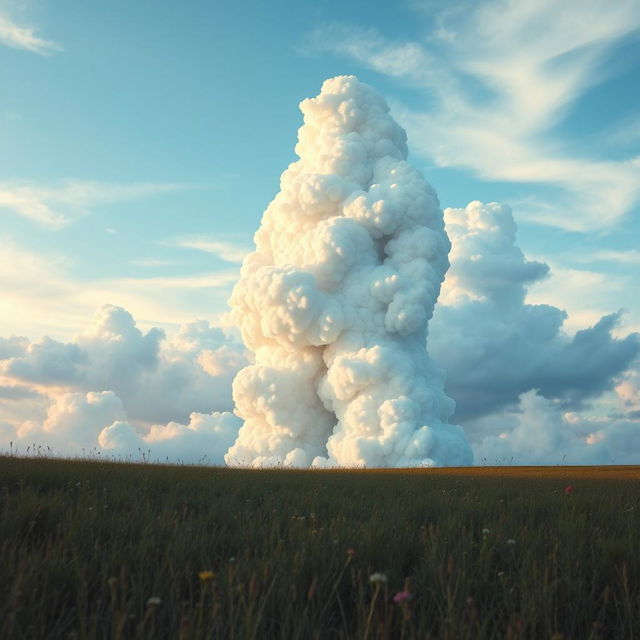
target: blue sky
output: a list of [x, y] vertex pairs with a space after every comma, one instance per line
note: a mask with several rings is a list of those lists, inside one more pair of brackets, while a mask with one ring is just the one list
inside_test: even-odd
[[344, 3], [337, 12], [334, 2], [134, 3], [114, 1], [107, 4], [6, 0], [0, 3], [0, 66], [3, 91], [0, 100], [0, 232], [3, 269], [0, 335], [68, 337], [81, 329], [94, 309], [107, 302], [127, 307], [142, 325], [171, 328], [197, 317], [212, 319], [224, 311], [243, 251], [249, 248], [263, 209], [277, 191], [279, 173], [293, 160], [300, 99], [317, 94], [324, 78], [352, 72], [386, 96], [398, 121], [408, 130], [411, 156], [438, 191], [443, 206], [459, 207], [474, 199], [510, 203], [519, 227], [518, 243], [529, 258], [548, 262], [552, 275], [529, 290], [530, 299], [568, 309], [568, 331], [596, 322], [601, 315], [623, 307], [629, 310], [621, 332], [640, 328], [638, 269], [640, 146], [640, 64], [639, 43], [640, 9], [636, 2], [620, 1], [612, 8], [603, 2], [452, 2]]
[[[393, 116], [407, 130], [411, 162], [422, 170], [449, 211], [452, 265], [429, 329], [429, 351], [448, 374], [446, 389], [458, 404], [454, 419], [465, 428], [478, 460], [512, 460], [551, 464], [569, 458], [586, 463], [638, 462], [640, 435], [640, 324], [640, 6], [636, 0], [481, 0], [373, 2], [291, 1], [80, 3], [61, 0], [0, 0], [0, 447], [37, 440], [67, 452], [84, 445], [127, 454], [154, 444], [181, 459], [200, 459], [202, 450], [214, 451], [219, 461], [236, 435], [239, 419], [226, 412], [233, 410], [230, 382], [248, 360], [230, 321], [226, 304], [265, 208], [278, 191], [280, 174], [294, 159], [301, 100], [318, 94], [325, 78], [353, 73], [387, 98]], [[519, 230], [514, 240], [507, 208], [467, 204], [476, 200], [509, 204]]]

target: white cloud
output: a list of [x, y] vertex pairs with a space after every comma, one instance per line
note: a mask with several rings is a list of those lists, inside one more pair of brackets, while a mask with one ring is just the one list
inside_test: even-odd
[[446, 269], [449, 246], [435, 191], [407, 160], [406, 134], [391, 117], [385, 99], [352, 75], [326, 79], [318, 96], [301, 102], [304, 119], [295, 149], [299, 158], [282, 173], [279, 192], [266, 209], [255, 237], [256, 248], [243, 262], [241, 276], [229, 302], [246, 346], [255, 353], [255, 363], [243, 369], [234, 380], [233, 391], [237, 414], [245, 419], [237, 440], [224, 459], [230, 464], [312, 466], [426, 466], [471, 463], [471, 452], [461, 428], [449, 422], [454, 404], [443, 391], [443, 377], [426, 352], [426, 331]]
[[[532, 304], [531, 287], [543, 287], [549, 279], [547, 264], [527, 260], [516, 244], [516, 227], [509, 207], [495, 203], [472, 202], [464, 209], [445, 209], [445, 220], [447, 231], [452, 241], [451, 262], [430, 327], [429, 345], [434, 358], [447, 372], [447, 391], [457, 402], [456, 419], [466, 426], [468, 421], [497, 411], [517, 401], [519, 395], [533, 388], [539, 389], [547, 397], [560, 400], [564, 406], [578, 407], [612, 389], [618, 376], [626, 370], [640, 350], [640, 335], [613, 335], [621, 320], [620, 314], [605, 310], [610, 315], [596, 314], [590, 323], [577, 326], [575, 336], [565, 333], [566, 317], [561, 295], [558, 306], [552, 306], [548, 297], [538, 294]], [[601, 282], [600, 274], [567, 271], [554, 275], [573, 296], [585, 298], [584, 291]]]
[[58, 229], [70, 223], [74, 220], [90, 213], [92, 208], [111, 203], [147, 198], [188, 188], [188, 185], [171, 183], [143, 183], [123, 184], [76, 180], [68, 180], [52, 187], [28, 182], [0, 182], [0, 209], [4, 209], [32, 220], [52, 229]]
[[108, 454], [123, 457], [134, 455], [140, 450], [152, 460], [168, 461], [177, 461], [189, 463], [224, 465], [224, 455], [235, 440], [242, 422], [237, 416], [228, 412], [215, 412], [210, 414], [192, 413], [187, 424], [172, 422], [165, 425], [154, 425], [145, 433], [141, 434], [132, 425], [125, 421], [117, 421], [103, 429], [99, 435], [98, 442], [103, 451]]
[[145, 458], [151, 460], [222, 465], [224, 455], [235, 439], [241, 422], [236, 416], [228, 412], [214, 412], [210, 414], [192, 413], [187, 424], [172, 422], [165, 424], [155, 424], [148, 428], [135, 426], [128, 422], [121, 400], [111, 391], [81, 393], [75, 392], [60, 394], [53, 399], [40, 420], [25, 420], [16, 423], [0, 422], [0, 451], [12, 451], [22, 455], [27, 454], [27, 450], [49, 452], [54, 455], [71, 456], [94, 456], [113, 457], [121, 460]]
[[231, 382], [237, 371], [248, 363], [245, 348], [228, 339], [220, 329], [204, 321], [189, 322], [168, 339], [161, 330], [140, 331], [129, 313], [123, 309], [107, 305], [98, 311], [90, 326], [66, 344], [46, 337], [34, 342], [17, 337], [0, 340], [0, 449], [8, 450], [12, 441], [24, 451], [27, 446], [51, 447], [56, 454], [75, 455], [95, 450], [114, 455], [139, 457], [138, 449], [151, 449], [156, 458], [196, 462], [204, 458], [209, 462], [219, 463], [237, 435], [240, 420], [226, 411], [232, 408]]
[[[640, 464], [640, 420], [624, 418], [598, 418], [564, 413], [553, 403], [532, 390], [520, 395], [518, 406], [501, 414], [495, 414], [490, 417], [492, 435], [480, 436], [473, 446], [476, 464], [550, 465], [559, 464]], [[488, 418], [485, 422], [485, 429], [489, 422]], [[482, 428], [476, 428], [482, 434]]]
[[197, 250], [212, 254], [225, 261], [231, 263], [241, 264], [245, 257], [251, 250], [251, 248], [243, 244], [220, 240], [216, 240], [205, 237], [198, 237], [194, 238], [185, 238], [164, 242], [164, 245]]
[[598, 251], [589, 256], [583, 256], [582, 259], [587, 262], [600, 261], [611, 262], [626, 265], [640, 265], [640, 251], [636, 249], [630, 250], [606, 250]]
[[175, 266], [179, 264], [177, 261], [173, 260], [153, 258], [140, 258], [131, 260], [130, 263], [135, 266], [153, 268]]
[[567, 229], [580, 230], [603, 228], [620, 220], [639, 200], [640, 168], [636, 159], [610, 160], [574, 153], [570, 141], [559, 138], [556, 127], [580, 95], [603, 78], [602, 63], [610, 48], [640, 28], [640, 12], [634, 0], [623, 0], [612, 5], [604, 0], [584, 0], [524, 2], [509, 0], [492, 0], [463, 11], [447, 11], [436, 33], [447, 33], [446, 37], [429, 41], [430, 49], [420, 42], [389, 42], [372, 31], [341, 26], [322, 29], [314, 39], [316, 47], [347, 55], [380, 72], [397, 77], [425, 90], [430, 105], [422, 112], [406, 112], [401, 119], [408, 130], [413, 148], [441, 166], [469, 168], [483, 179], [542, 184], [558, 188], [560, 194], [539, 207], [534, 200], [528, 209], [519, 209], [520, 215], [535, 221]]
[[[615, 316], [593, 318], [593, 326], [571, 337], [563, 333], [564, 312], [547, 304], [533, 306], [525, 295], [548, 271], [543, 263], [527, 261], [516, 243], [516, 229], [509, 208], [499, 204], [483, 205], [475, 201], [463, 210], [446, 210], [447, 229], [453, 244], [450, 268], [430, 328], [430, 349], [439, 364], [447, 369], [447, 388], [458, 404], [458, 415], [470, 436], [495, 437], [506, 408], [518, 401], [519, 394], [538, 387], [548, 398], [557, 398], [564, 407], [579, 407], [615, 387], [627, 412], [636, 411], [637, 381], [631, 374], [621, 377], [638, 350], [636, 337], [614, 339]], [[0, 339], [0, 356], [4, 378], [0, 382], [0, 422], [23, 434], [23, 441], [32, 443], [47, 418], [47, 405], [57, 402], [61, 394], [85, 394], [110, 390], [119, 397], [127, 417], [113, 419], [136, 427], [137, 440], [129, 427], [112, 429], [114, 451], [123, 452], [122, 437], [140, 446], [150, 424], [165, 425], [172, 421], [187, 427], [190, 412], [204, 414], [231, 408], [230, 387], [234, 373], [247, 363], [244, 350], [226, 339], [222, 332], [206, 322], [189, 323], [167, 340], [159, 330], [140, 331], [127, 311], [107, 306], [98, 313], [91, 326], [67, 342], [45, 338], [33, 341], [18, 337]], [[0, 283], [11, 299], [11, 287], [23, 290], [26, 280], [33, 292], [51, 313], [67, 306], [72, 287], [55, 270], [64, 274], [64, 262], [13, 250], [5, 244], [8, 259]], [[170, 314], [167, 295], [191, 287], [199, 297], [205, 286], [235, 281], [234, 275], [171, 279], [155, 278], [115, 282], [110, 286], [135, 291], [145, 287], [150, 298], [159, 299], [157, 313]], [[580, 292], [601, 282], [599, 275], [563, 273], [569, 288]], [[359, 380], [377, 362], [372, 351], [351, 364], [344, 362], [344, 370], [356, 366], [350, 379]], [[290, 386], [285, 375], [279, 397], [287, 400], [268, 409], [274, 412], [294, 412], [299, 397], [289, 395]], [[110, 423], [96, 425], [91, 437]], [[243, 452], [236, 448], [236, 461], [242, 462]], [[184, 430], [172, 427], [177, 435]]]
[[49, 55], [63, 49], [57, 43], [38, 37], [33, 28], [24, 26], [19, 26], [4, 13], [0, 13], [0, 43], [12, 48], [28, 51], [42, 55]]
[[106, 305], [96, 313], [91, 325], [71, 341], [64, 343], [45, 337], [29, 343], [23, 351], [0, 362], [0, 374], [13, 383], [30, 384], [41, 390], [61, 390], [79, 392], [110, 390], [119, 395], [130, 419], [148, 423], [185, 419], [192, 411], [231, 410], [231, 382], [237, 371], [247, 363], [243, 348], [229, 342], [221, 330], [204, 321], [185, 324], [173, 338], [166, 340], [164, 332], [156, 328], [144, 333], [137, 327], [132, 316], [122, 308]]

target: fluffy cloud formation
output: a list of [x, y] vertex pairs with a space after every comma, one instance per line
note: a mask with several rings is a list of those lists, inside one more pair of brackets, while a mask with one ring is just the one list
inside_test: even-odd
[[111, 455], [125, 457], [136, 451], [146, 452], [150, 460], [178, 460], [188, 463], [213, 464], [220, 465], [224, 464], [224, 456], [237, 437], [241, 422], [240, 418], [229, 412], [214, 412], [210, 414], [192, 413], [188, 424], [173, 422], [163, 425], [153, 425], [146, 434], [140, 435], [133, 425], [125, 421], [115, 421], [99, 433], [98, 442], [103, 451]]
[[640, 457], [640, 421], [621, 417], [615, 418], [590, 418], [571, 413], [562, 413], [556, 404], [541, 395], [534, 389], [521, 395], [517, 408], [499, 415], [491, 415], [491, 429], [496, 431], [496, 435], [488, 435], [472, 445], [477, 464], [549, 465], [560, 464], [638, 464]]
[[[639, 334], [618, 338], [612, 335], [620, 314], [610, 314], [572, 336], [562, 331], [566, 313], [550, 305], [525, 303], [528, 288], [548, 275], [546, 264], [527, 260], [516, 244], [516, 226], [508, 206], [473, 202], [463, 209], [445, 209], [444, 219], [453, 247], [449, 257], [452, 263], [430, 322], [448, 263], [449, 243], [435, 192], [406, 161], [405, 137], [380, 96], [351, 76], [327, 80], [319, 97], [301, 103], [305, 118], [296, 150], [301, 158], [283, 173], [280, 192], [266, 210], [256, 238], [256, 251], [248, 256], [232, 298], [233, 316], [256, 360], [250, 367], [247, 352], [206, 321], [190, 322], [168, 339], [160, 328], [142, 332], [126, 309], [109, 305], [100, 309], [89, 327], [66, 343], [46, 337], [34, 342], [21, 337], [0, 338], [0, 447], [39, 445], [70, 456], [88, 450], [126, 458], [148, 452], [149, 459], [240, 465], [393, 466], [471, 463], [471, 449], [461, 429], [448, 423], [455, 405], [444, 392], [443, 365], [447, 373], [447, 390], [458, 403], [455, 419], [464, 426], [478, 461], [528, 464], [637, 462], [640, 373], [629, 368], [640, 351]], [[623, 411], [598, 418], [588, 416], [589, 403], [614, 390]], [[197, 246], [215, 253], [231, 248], [218, 244]], [[427, 354], [425, 341], [428, 322], [433, 362]], [[5, 278], [7, 286], [24, 265], [20, 264]], [[231, 382], [239, 371], [232, 388], [238, 416], [232, 415]]]
[[69, 455], [109, 456], [118, 459], [140, 459], [192, 463], [224, 464], [223, 456], [236, 438], [241, 421], [230, 412], [213, 412], [209, 414], [192, 413], [187, 425], [176, 422], [152, 426], [148, 429], [138, 428], [128, 422], [122, 401], [111, 391], [85, 393], [64, 393], [56, 397], [49, 407], [42, 421], [27, 420], [16, 426], [0, 422], [0, 438], [4, 449], [24, 454], [28, 448], [35, 452]]
[[301, 159], [291, 164], [281, 177], [281, 190], [266, 210], [256, 237], [256, 250], [244, 260], [240, 279], [229, 302], [245, 343], [256, 355], [256, 363], [240, 371], [232, 389], [238, 414], [245, 420], [237, 441], [226, 456], [228, 464], [276, 465], [405, 466], [471, 463], [471, 453], [461, 428], [447, 423], [455, 405], [443, 392], [443, 374], [426, 355], [426, 331], [448, 264], [449, 245], [436, 193], [407, 161], [406, 134], [389, 115], [386, 101], [351, 75], [326, 80], [318, 97], [301, 102], [305, 124], [300, 130], [296, 151]]
[[103, 428], [116, 420], [125, 418], [125, 412], [121, 400], [111, 391], [80, 393], [76, 392], [64, 393], [52, 398], [42, 415], [20, 421], [15, 420], [4, 432], [3, 448], [8, 449], [11, 441], [13, 450], [25, 452], [26, 447], [45, 449], [49, 448], [55, 453], [63, 453], [71, 455], [80, 455], [96, 449], [98, 437]]
[[[565, 314], [554, 306], [525, 304], [526, 288], [547, 273], [546, 265], [526, 260], [516, 243], [516, 229], [508, 206], [474, 202], [464, 209], [445, 209], [446, 225], [453, 244], [450, 267], [431, 324], [430, 349], [447, 372], [447, 388], [457, 402], [457, 416], [473, 446], [477, 463], [542, 463], [567, 462], [638, 462], [634, 449], [640, 405], [640, 376], [630, 360], [638, 353], [638, 335], [617, 339], [611, 335], [617, 315], [605, 316], [593, 326], [570, 336], [561, 331]], [[152, 459], [221, 464], [243, 421], [224, 410], [231, 410], [230, 385], [235, 373], [247, 364], [247, 352], [205, 321], [191, 322], [167, 339], [161, 330], [140, 331], [129, 313], [118, 306], [101, 307], [89, 327], [67, 343], [46, 338], [33, 342], [21, 337], [0, 338], [0, 449], [50, 446], [58, 454], [73, 455], [96, 450], [103, 455], [137, 459], [142, 451]], [[364, 455], [375, 455], [415, 420], [415, 406], [403, 398], [374, 407], [364, 390], [383, 386], [390, 393], [407, 390], [413, 393], [420, 378], [406, 358], [390, 357], [390, 350], [372, 344], [336, 356], [329, 378], [317, 385], [319, 371], [327, 371], [321, 347], [308, 346], [291, 352], [278, 346], [273, 355], [275, 366], [262, 364], [236, 379], [238, 407], [246, 417], [292, 426], [298, 421], [321, 426], [302, 441], [307, 450], [323, 451], [336, 420], [319, 397], [331, 404], [334, 392], [348, 409], [351, 399], [365, 396], [366, 400], [354, 403], [347, 419], [378, 421], [389, 439], [379, 438]], [[271, 295], [289, 295], [290, 315], [261, 313], [260, 320], [269, 328], [304, 326], [306, 313], [317, 313], [287, 281], [271, 288]], [[262, 463], [308, 464], [293, 433], [277, 431], [260, 452]], [[588, 404], [613, 389], [621, 409], [598, 419], [588, 417]], [[244, 450], [249, 434], [245, 433], [232, 450], [232, 464], [255, 464], [255, 449]], [[387, 295], [392, 278], [377, 278], [372, 299]], [[275, 459], [270, 448], [289, 443], [291, 455], [283, 460]], [[442, 373], [429, 361], [428, 379], [442, 381]], [[358, 311], [342, 315], [362, 323]], [[251, 324], [257, 317], [246, 313], [241, 317]], [[270, 352], [257, 345], [263, 359]], [[310, 322], [306, 330], [312, 334], [317, 330]], [[325, 282], [334, 282], [328, 270]]]
[[202, 320], [185, 325], [173, 338], [167, 340], [163, 331], [155, 328], [146, 333], [139, 331], [130, 313], [119, 307], [106, 305], [97, 312], [90, 327], [66, 344], [46, 337], [31, 343], [12, 338], [11, 346], [22, 351], [0, 362], [0, 374], [16, 382], [28, 383], [42, 389], [50, 388], [79, 391], [111, 390], [121, 399], [131, 420], [148, 423], [186, 420], [191, 413], [232, 409], [231, 382], [235, 374], [247, 361], [241, 349], [229, 345], [222, 331]]
[[594, 326], [584, 329], [570, 337], [561, 330], [566, 314], [554, 306], [525, 304], [527, 286], [546, 276], [548, 269], [544, 264], [526, 260], [516, 243], [516, 227], [509, 207], [495, 203], [472, 202], [465, 209], [445, 209], [446, 229], [452, 241], [451, 263], [431, 325], [429, 347], [436, 360], [447, 371], [447, 391], [457, 402], [456, 419], [464, 424], [468, 421], [500, 410], [518, 401], [520, 394], [538, 388], [544, 397], [560, 400], [563, 407], [576, 409], [614, 387], [617, 379], [629, 366], [640, 350], [640, 340], [637, 333], [618, 340], [612, 334], [620, 314], [605, 315]]
[[186, 324], [168, 340], [159, 328], [144, 333], [138, 329], [132, 316], [123, 308], [107, 305], [99, 310], [90, 326], [67, 344], [46, 337], [34, 342], [16, 337], [0, 340], [0, 447], [5, 450], [18, 447], [24, 452], [27, 446], [51, 447], [56, 454], [75, 455], [91, 451], [126, 457], [150, 450], [154, 458], [196, 462], [203, 459], [220, 465], [237, 432], [240, 420], [226, 411], [232, 409], [231, 382], [238, 370], [248, 363], [245, 350], [227, 338], [220, 329], [202, 320]]

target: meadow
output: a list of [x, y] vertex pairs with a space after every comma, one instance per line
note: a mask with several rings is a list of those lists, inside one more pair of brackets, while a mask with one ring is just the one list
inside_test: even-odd
[[486, 638], [585, 639], [640, 637], [640, 470], [635, 467], [486, 468], [365, 471], [255, 470], [7, 457], [0, 457], [0, 637], [8, 639], [171, 638], [359, 638], [482, 639]]

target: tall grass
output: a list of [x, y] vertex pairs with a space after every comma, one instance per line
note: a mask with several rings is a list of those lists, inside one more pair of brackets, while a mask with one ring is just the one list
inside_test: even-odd
[[[367, 472], [325, 471], [246, 470], [2, 457], [0, 463], [0, 637], [13, 639], [62, 638], [441, 638], [454, 640], [492, 638], [640, 638], [640, 527], [640, 475], [637, 469], [582, 470], [568, 467], [545, 470], [482, 469]], [[398, 603], [392, 597], [401, 591], [412, 596]], [[381, 573], [380, 581], [370, 582], [373, 573]]]

